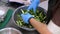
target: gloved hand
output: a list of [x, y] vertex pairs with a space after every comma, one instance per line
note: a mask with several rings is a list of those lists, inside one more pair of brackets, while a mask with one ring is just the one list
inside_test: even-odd
[[32, 2], [30, 6], [29, 6], [27, 10], [29, 11], [29, 10], [33, 9], [35, 14], [36, 10], [36, 7], [37, 9], [39, 2], [40, 4], [40, 0], [32, 0]]
[[24, 22], [28, 24], [30, 19], [34, 17], [30, 14], [28, 13], [24, 14], [21, 14], [21, 16]]

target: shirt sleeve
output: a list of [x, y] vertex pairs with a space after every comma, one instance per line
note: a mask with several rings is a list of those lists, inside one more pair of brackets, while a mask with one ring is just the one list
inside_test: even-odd
[[47, 26], [49, 31], [50, 31], [54, 34], [60, 34], [60, 27], [55, 24], [53, 24], [55, 23], [51, 20], [48, 25], [49, 26]]

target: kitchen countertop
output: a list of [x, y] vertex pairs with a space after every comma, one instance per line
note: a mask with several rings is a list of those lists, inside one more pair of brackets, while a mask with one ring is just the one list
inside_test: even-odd
[[[48, 1], [45, 1], [41, 3], [40, 2], [39, 6], [47, 10], [48, 8]], [[23, 31], [21, 30], [23, 34], [38, 34], [36, 31], [32, 32], [34, 31], [28, 32], [30, 31]], [[15, 26], [17, 25], [13, 25], [12, 22], [12, 17], [9, 22], [6, 26], [7, 27], [11, 27]], [[0, 2], [0, 6], [3, 6], [1, 5], [5, 6], [7, 5], [4, 3]], [[15, 10], [16, 9], [10, 6], [6, 6], [8, 7], [11, 9]], [[17, 27], [19, 30], [20, 28]], [[12, 24], [13, 26], [11, 26]], [[15, 28], [15, 27], [14, 27], [14, 28]]]

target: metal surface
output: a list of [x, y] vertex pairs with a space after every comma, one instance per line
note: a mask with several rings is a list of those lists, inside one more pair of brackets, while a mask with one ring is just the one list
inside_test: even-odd
[[14, 28], [5, 28], [0, 30], [0, 34], [22, 34], [20, 31]]
[[21, 31], [22, 33], [23, 34], [39, 34], [36, 30], [34, 31], [30, 31], [24, 30], [16, 26], [18, 25], [14, 24], [12, 18], [11, 19], [7, 25], [5, 26], [8, 27], [12, 27], [17, 29]]
[[[29, 31], [23, 30], [18, 27], [15, 27], [17, 26], [13, 23], [12, 18], [11, 18], [9, 22], [6, 26], [7, 27], [11, 27], [15, 28], [19, 30], [24, 34], [40, 34], [36, 31]], [[6, 3], [2, 2], [0, 2], [0, 6], [3, 6], [8, 7], [13, 10], [17, 9], [10, 6], [7, 6]]]
[[[29, 6], [23, 6], [18, 8], [14, 11], [14, 12], [12, 16], [12, 20], [14, 24], [15, 23], [17, 26], [18, 27], [19, 27], [25, 30], [31, 31], [36, 30], [34, 28], [30, 28], [18, 26], [16, 23], [16, 21], [18, 18], [17, 19], [17, 14], [21, 14], [21, 10], [20, 9], [26, 10], [28, 7]], [[46, 10], [42, 9], [44, 8], [38, 7], [39, 12], [40, 11], [44, 11], [45, 15], [46, 14]], [[40, 10], [39, 11], [39, 9], [40, 9]]]
[[[8, 23], [7, 27], [13, 27], [19, 30], [24, 34], [40, 34], [35, 30], [31, 31], [25, 30], [17, 26], [14, 22], [12, 18], [11, 19], [9, 23]], [[15, 12], [15, 11], [14, 10], [14, 12]]]
[[[19, 30], [24, 34], [40, 34], [36, 31], [29, 31], [23, 30], [18, 27], [15, 27], [17, 26], [13, 23], [12, 18], [11, 18], [9, 22], [6, 26], [7, 27], [11, 27], [15, 28]], [[0, 6], [6, 6], [6, 4], [7, 3], [1, 2], [0, 1]], [[7, 6], [8, 7], [14, 10], [16, 9], [10, 6]], [[13, 26], [13, 24], [14, 24], [14, 25]]]
[[2, 2], [7, 3], [8, 3], [8, 0], [1, 0]]
[[15, 2], [25, 4], [27, 5], [30, 4], [30, 0], [9, 0], [9, 2]]
[[8, 9], [8, 7], [0, 6], [0, 22], [3, 21], [4, 21], [4, 19], [7, 13]]

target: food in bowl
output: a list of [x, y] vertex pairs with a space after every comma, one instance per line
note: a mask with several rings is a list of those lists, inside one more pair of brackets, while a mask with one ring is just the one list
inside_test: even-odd
[[[43, 10], [39, 11], [37, 8], [36, 13], [33, 12], [33, 9], [29, 11], [28, 12], [29, 13], [33, 16], [34, 16], [34, 18], [38, 21], [39, 21], [43, 23], [47, 22], [45, 21], [46, 15]], [[17, 18], [18, 17], [16, 21], [17, 25], [23, 27], [32, 28], [34, 27], [30, 24], [28, 24], [24, 23], [24, 22], [20, 14], [17, 14]], [[28, 13], [26, 12], [28, 11], [26, 10], [22, 10], [21, 8], [21, 12], [24, 14]]]

